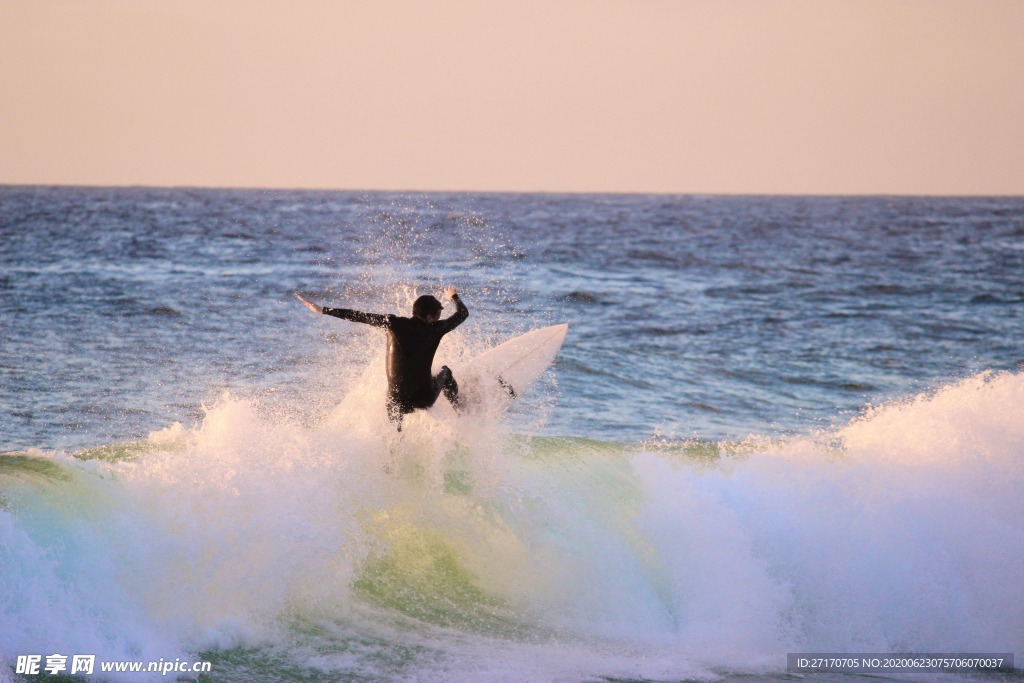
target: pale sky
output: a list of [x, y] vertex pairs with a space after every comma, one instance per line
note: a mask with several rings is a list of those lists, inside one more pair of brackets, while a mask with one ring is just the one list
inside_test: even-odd
[[716, 193], [1024, 194], [1024, 0], [645, 0], [443, 1], [215, 0], [0, 0], [0, 183], [430, 190]]

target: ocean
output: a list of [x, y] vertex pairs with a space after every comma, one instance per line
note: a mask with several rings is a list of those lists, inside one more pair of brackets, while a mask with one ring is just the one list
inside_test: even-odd
[[[0, 680], [59, 680], [16, 673], [20, 656], [94, 654], [97, 661], [209, 662], [208, 673], [99, 672], [80, 680], [323, 681], [785, 681], [787, 652], [1024, 652], [1024, 198], [789, 197], [420, 193], [5, 186], [0, 198]], [[330, 306], [407, 315], [414, 298], [455, 285], [472, 314], [442, 342], [435, 364], [456, 367], [488, 348], [537, 327], [567, 322], [570, 330], [555, 364], [510, 410], [457, 418], [438, 409], [409, 416], [399, 436], [385, 418], [384, 335], [380, 330], [310, 313], [293, 294]], [[1003, 680], [1016, 674], [924, 675], [924, 680]], [[822, 673], [809, 680], [855, 680]]]

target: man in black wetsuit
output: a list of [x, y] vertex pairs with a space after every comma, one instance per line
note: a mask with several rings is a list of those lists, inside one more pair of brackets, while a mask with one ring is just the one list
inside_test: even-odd
[[453, 287], [448, 286], [443, 295], [456, 303], [457, 312], [445, 320], [438, 319], [444, 306], [432, 295], [421, 296], [414, 302], [412, 318], [360, 312], [348, 309], [322, 307], [296, 294], [313, 312], [387, 329], [387, 366], [388, 390], [387, 409], [389, 417], [401, 431], [402, 416], [415, 410], [432, 406], [441, 392], [458, 409], [458, 386], [449, 368], [444, 365], [436, 377], [430, 376], [433, 358], [442, 337], [467, 319], [469, 312]]

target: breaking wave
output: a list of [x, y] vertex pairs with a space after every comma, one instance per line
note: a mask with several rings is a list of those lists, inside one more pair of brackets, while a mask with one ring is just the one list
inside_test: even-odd
[[401, 438], [389, 429], [378, 403], [383, 389], [366, 374], [340, 406], [314, 423], [273, 416], [255, 401], [225, 394], [194, 429], [175, 424], [140, 441], [72, 453], [30, 451], [0, 455], [0, 655], [8, 660], [25, 653], [95, 653], [100, 660], [206, 657], [219, 680], [298, 679], [343, 672], [370, 680], [572, 680], [596, 676], [669, 680], [732, 671], [780, 671], [787, 651], [1022, 651], [1024, 645], [1024, 374], [982, 374], [926, 395], [875, 407], [840, 429], [784, 440], [753, 436], [742, 442], [658, 442], [627, 444], [511, 433], [497, 418], [473, 422], [436, 411], [410, 416]]

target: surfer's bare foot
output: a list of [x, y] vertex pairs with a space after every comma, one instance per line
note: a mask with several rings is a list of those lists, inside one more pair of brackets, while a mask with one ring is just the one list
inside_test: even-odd
[[457, 293], [456, 289], [452, 286], [449, 286], [444, 289], [443, 295], [447, 300], [451, 300]]
[[296, 293], [295, 296], [301, 301], [313, 312], [318, 314], [322, 314], [324, 308], [306, 299], [300, 295]]

